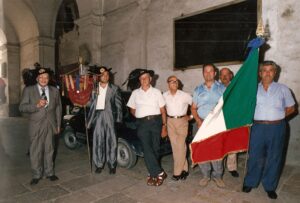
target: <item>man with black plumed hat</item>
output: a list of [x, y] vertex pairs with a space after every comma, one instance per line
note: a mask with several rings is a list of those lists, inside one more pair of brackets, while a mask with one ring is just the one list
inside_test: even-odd
[[87, 128], [93, 127], [93, 160], [96, 167], [95, 173], [100, 173], [104, 167], [105, 162], [107, 162], [110, 174], [116, 174], [117, 156], [117, 144], [116, 125], [122, 122], [122, 104], [121, 93], [119, 87], [110, 83], [110, 69], [109, 68], [102, 66], [94, 68], [94, 72], [98, 75], [100, 80], [97, 87], [97, 96], [93, 98], [90, 109], [87, 121], [88, 119]]
[[49, 76], [50, 70], [45, 68], [39, 67], [37, 70], [37, 84], [30, 86], [24, 88], [19, 108], [20, 112], [29, 114], [29, 125], [30, 147], [30, 158], [33, 178], [30, 183], [32, 185], [36, 185], [43, 176], [44, 175], [51, 181], [59, 180], [55, 174], [54, 170], [53, 157], [54, 149], [53, 142], [55, 134], [59, 134], [60, 130], [62, 109], [60, 94], [57, 88], [48, 85], [49, 81]]

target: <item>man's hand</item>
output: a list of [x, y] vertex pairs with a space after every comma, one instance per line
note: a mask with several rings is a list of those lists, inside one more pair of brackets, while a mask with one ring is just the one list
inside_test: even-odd
[[183, 118], [185, 118], [185, 120], [190, 121], [194, 118], [193, 115], [187, 115]]
[[37, 108], [44, 108], [47, 104], [48, 103], [47, 100], [43, 99], [40, 99], [37, 104], [37, 106], [36, 104]]
[[197, 119], [196, 121], [198, 129], [199, 128], [200, 128], [203, 122], [201, 119]]
[[167, 126], [166, 125], [162, 125], [161, 137], [163, 138], [167, 136], [168, 134], [167, 130]]

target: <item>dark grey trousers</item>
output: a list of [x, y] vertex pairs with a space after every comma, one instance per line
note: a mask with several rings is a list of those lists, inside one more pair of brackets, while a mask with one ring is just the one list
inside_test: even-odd
[[115, 129], [115, 125], [111, 115], [109, 117], [109, 113], [104, 111], [99, 111], [101, 112], [97, 112], [97, 116], [94, 128], [93, 135], [93, 160], [96, 166], [96, 167], [103, 168], [105, 163], [106, 161], [109, 167], [110, 168], [115, 168], [117, 164], [117, 139]]
[[159, 173], [163, 171], [160, 165], [159, 160], [160, 139], [161, 137], [162, 121], [161, 116], [157, 116], [157, 117], [150, 120], [144, 119], [137, 119], [137, 124], [138, 128], [137, 130], [138, 138], [141, 140], [144, 152], [144, 160], [149, 173], [151, 177], [157, 177]]
[[36, 179], [42, 178], [44, 172], [45, 177], [46, 176], [50, 176], [54, 175], [53, 163], [54, 143], [53, 135], [54, 135], [53, 129], [50, 124], [46, 119], [45, 121], [41, 122], [41, 126], [32, 134], [30, 136], [30, 158], [33, 178], [38, 178]]

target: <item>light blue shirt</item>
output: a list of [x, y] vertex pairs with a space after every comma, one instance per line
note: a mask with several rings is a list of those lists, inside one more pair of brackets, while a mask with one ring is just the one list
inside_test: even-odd
[[266, 92], [261, 83], [259, 83], [257, 93], [256, 109], [255, 110], [254, 120], [264, 120], [271, 121], [283, 119], [285, 118], [285, 108], [293, 106], [295, 103], [294, 99], [292, 96], [291, 92], [288, 87], [282, 84], [274, 82], [272, 82], [268, 88]]
[[211, 87], [209, 90], [204, 84], [202, 84], [195, 88], [193, 95], [193, 103], [195, 103], [197, 107], [197, 112], [199, 116], [201, 119], [205, 119], [209, 112], [213, 110], [213, 109], [216, 105], [217, 104], [219, 99], [222, 95], [225, 90], [225, 89], [224, 85], [216, 81], [215, 82]]

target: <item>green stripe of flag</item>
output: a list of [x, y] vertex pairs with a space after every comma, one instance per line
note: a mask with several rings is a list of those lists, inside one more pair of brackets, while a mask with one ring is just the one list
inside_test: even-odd
[[249, 55], [244, 63], [227, 88], [223, 95], [223, 102], [224, 100], [223, 110], [226, 127], [228, 129], [244, 126], [248, 124], [252, 124], [255, 109], [256, 101], [257, 86], [258, 74], [258, 52], [259, 54], [258, 48], [252, 51]]

